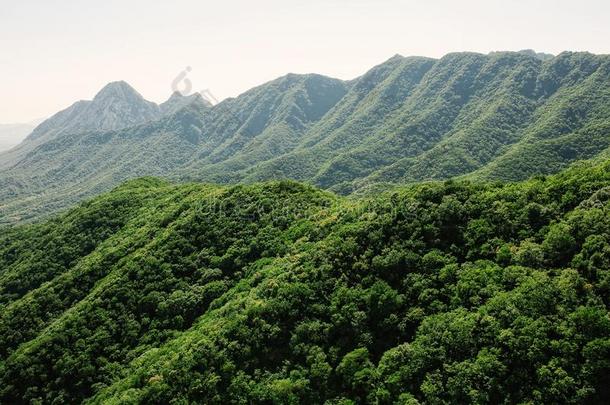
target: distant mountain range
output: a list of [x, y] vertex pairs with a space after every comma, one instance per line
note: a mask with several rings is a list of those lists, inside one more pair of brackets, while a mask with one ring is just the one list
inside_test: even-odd
[[43, 120], [42, 119], [27, 123], [7, 124], [0, 124], [0, 152], [7, 150], [20, 144]]
[[19, 147], [0, 154], [0, 224], [34, 218], [62, 209], [85, 197], [103, 192], [130, 178], [153, 175], [179, 180], [230, 183], [289, 178], [307, 182], [343, 194], [362, 193], [395, 184], [460, 177], [483, 179], [520, 180], [536, 174], [551, 174], [577, 161], [608, 155], [610, 146], [610, 56], [566, 52], [555, 57], [530, 51], [489, 53], [453, 53], [440, 59], [395, 56], [353, 80], [345, 81], [314, 74], [303, 75], [289, 74], [213, 106], [198, 95], [184, 97], [177, 93], [161, 106], [147, 101], [125, 82], [110, 83], [90, 101], [80, 101], [41, 123]]

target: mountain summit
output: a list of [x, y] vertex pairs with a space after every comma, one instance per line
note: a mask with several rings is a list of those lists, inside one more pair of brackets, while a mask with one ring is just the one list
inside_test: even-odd
[[135, 101], [140, 100], [144, 100], [142, 96], [130, 85], [124, 81], [114, 81], [116, 82], [111, 82], [106, 85], [98, 92], [94, 98], [94, 101], [107, 100], [112, 99], [116, 100]]
[[95, 130], [117, 130], [159, 118], [160, 114], [159, 106], [146, 100], [132, 87], [124, 81], [116, 81], [108, 84], [101, 89], [91, 101], [79, 101], [66, 109], [59, 112], [38, 126], [27, 139], [34, 140], [41, 138], [51, 139], [60, 134], [71, 134]]
[[124, 81], [116, 81], [108, 84], [101, 90], [87, 106], [80, 118], [80, 124], [85, 127], [97, 130], [111, 130], [123, 128], [153, 120], [159, 117], [160, 110], [156, 104], [146, 100], [132, 87]]
[[111, 82], [106, 85], [95, 95], [94, 99], [110, 97], [124, 98], [126, 99], [132, 97], [142, 97], [130, 84], [123, 80], [119, 80], [115, 82]]

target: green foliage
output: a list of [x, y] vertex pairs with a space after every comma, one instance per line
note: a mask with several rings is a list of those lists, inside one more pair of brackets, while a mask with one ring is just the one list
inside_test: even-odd
[[[12, 152], [0, 154], [0, 224], [9, 224], [41, 217], [108, 190], [125, 180], [141, 176], [161, 176], [182, 180], [228, 184], [283, 179], [303, 181], [342, 194], [373, 192], [384, 185], [467, 176], [474, 179], [523, 180], [533, 175], [557, 173], [576, 161], [610, 156], [610, 56], [566, 52], [551, 58], [531, 52], [502, 52], [486, 55], [471, 53], [452, 53], [440, 59], [396, 56], [349, 82], [313, 75], [286, 75], [212, 107], [191, 99], [166, 107], [166, 113], [142, 124], [143, 116], [109, 116], [112, 125], [96, 125], [99, 114], [85, 114], [89, 107], [77, 103], [67, 112], [79, 112], [74, 117], [64, 112], [40, 127], [35, 137]], [[138, 95], [134, 95], [128, 111], [147, 111], [150, 106]], [[124, 102], [109, 111], [125, 109]]]
[[607, 403], [610, 399], [610, 317], [610, 163], [579, 165], [552, 177], [538, 177], [522, 183], [474, 183], [463, 181], [420, 184], [358, 199], [346, 199], [297, 183], [287, 181], [238, 186], [174, 185], [152, 179], [133, 180], [46, 223], [4, 229], [0, 242], [0, 403], [135, 403], [158, 404], [207, 403], [404, 403]]

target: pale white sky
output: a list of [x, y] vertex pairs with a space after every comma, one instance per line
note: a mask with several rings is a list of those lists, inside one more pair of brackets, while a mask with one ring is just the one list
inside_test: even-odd
[[192, 67], [189, 77], [195, 90], [208, 89], [219, 99], [237, 95], [254, 86], [290, 72], [303, 73], [314, 72], [345, 79], [353, 78], [395, 54], [439, 57], [449, 52], [533, 49], [553, 53], [569, 50], [585, 50], [595, 53], [610, 53], [610, 2], [606, 0], [424, 0], [315, 0], [299, 1], [277, 0], [175, 0], [171, 1], [133, 0], [0, 0], [0, 123], [21, 122], [50, 115], [79, 99], [89, 99], [109, 81], [126, 80], [146, 98], [160, 103], [171, 94], [171, 82], [187, 65]]

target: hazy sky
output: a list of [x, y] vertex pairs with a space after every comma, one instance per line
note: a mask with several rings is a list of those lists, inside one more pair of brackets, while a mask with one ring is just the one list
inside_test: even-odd
[[383, 0], [315, 0], [299, 1], [277, 0], [175, 0], [171, 1], [117, 0], [96, 1], [78, 0], [0, 0], [0, 123], [21, 122], [50, 115], [80, 99], [90, 99], [107, 82], [125, 79], [149, 100], [162, 102], [171, 94], [171, 81], [187, 66], [193, 67], [189, 75], [195, 90], [209, 89], [219, 99], [236, 95], [254, 86], [290, 72], [302, 73], [315, 72], [346, 79], [355, 77], [395, 54], [439, 57], [449, 52], [533, 49], [553, 53], [569, 50], [585, 50], [595, 53], [610, 53], [610, 2], [606, 0], [435, 0], [415, 1]]

